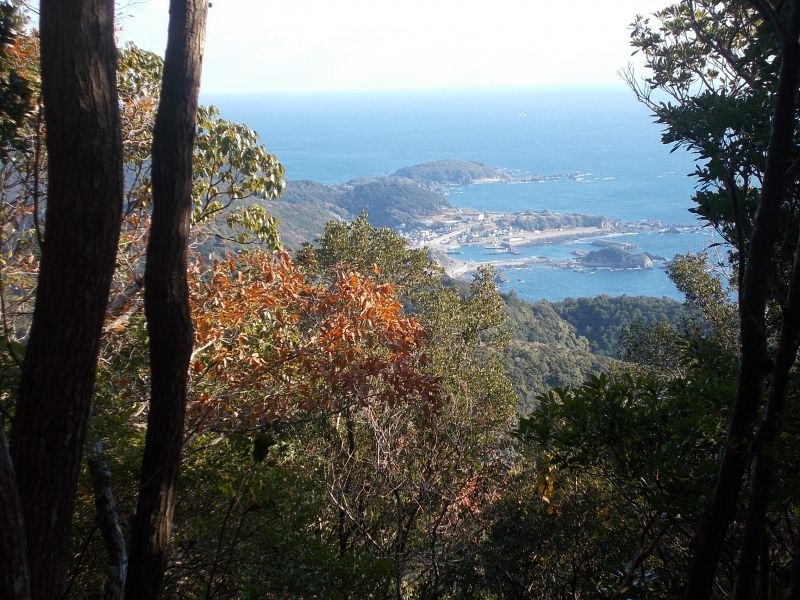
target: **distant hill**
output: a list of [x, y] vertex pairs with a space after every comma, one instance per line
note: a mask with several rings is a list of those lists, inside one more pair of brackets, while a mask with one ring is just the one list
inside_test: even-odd
[[335, 205], [337, 199], [341, 194], [339, 186], [333, 185], [328, 185], [309, 180], [294, 180], [287, 182], [286, 188], [280, 198], [283, 202], [291, 204], [301, 204], [312, 200], [327, 204]]
[[269, 213], [278, 217], [281, 239], [286, 248], [297, 249], [305, 242], [312, 242], [322, 234], [325, 224], [331, 220], [349, 220], [354, 216], [335, 202], [341, 194], [335, 187], [306, 180], [289, 182], [280, 200], [265, 205]]
[[[557, 179], [570, 176], [538, 176], [522, 175], [469, 160], [444, 159], [401, 168], [387, 176], [355, 178], [345, 183], [328, 185], [308, 180], [289, 181], [280, 201], [265, 203], [267, 211], [279, 218], [281, 237], [286, 247], [296, 249], [304, 242], [313, 242], [323, 230], [325, 223], [332, 219], [353, 220], [362, 210], [367, 212], [370, 223], [376, 226], [400, 229], [404, 226], [412, 229], [430, 217], [440, 214], [450, 206], [442, 192], [446, 185], [467, 185], [484, 180], [497, 180], [521, 182]], [[501, 226], [532, 230], [575, 227], [602, 227], [610, 222], [603, 217], [588, 215], [568, 215], [549, 213], [510, 214], [507, 220], [497, 222]]]
[[370, 223], [376, 226], [398, 228], [405, 224], [409, 225], [439, 213], [449, 206], [445, 198], [434, 192], [427, 186], [407, 178], [388, 176], [355, 179], [342, 184], [327, 185], [307, 180], [289, 181], [279, 202], [270, 202], [263, 204], [269, 213], [279, 217], [282, 241], [289, 248], [296, 249], [304, 242], [310, 242], [320, 235], [326, 222], [332, 219], [352, 220], [362, 211], [367, 211]]
[[344, 185], [345, 191], [337, 200], [338, 205], [356, 215], [362, 210], [368, 212], [369, 220], [373, 225], [395, 228], [439, 213], [449, 205], [443, 197], [410, 181], [393, 177], [383, 177]]
[[688, 315], [687, 310], [682, 303], [670, 299], [641, 296], [627, 296], [611, 297], [603, 295], [593, 298], [571, 298], [552, 304], [553, 310], [574, 328], [577, 334], [588, 339], [591, 351], [595, 353], [615, 358], [620, 356], [618, 337], [623, 327], [633, 322], [652, 324], [664, 321], [676, 325], [684, 321]]
[[402, 168], [396, 171], [392, 176], [409, 179], [427, 187], [450, 184], [466, 185], [480, 180], [501, 178], [505, 175], [501, 170], [473, 161], [444, 159]]
[[520, 400], [519, 411], [524, 414], [535, 408], [537, 395], [555, 386], [579, 386], [588, 375], [605, 369], [610, 365], [609, 358], [592, 353], [589, 341], [576, 332], [576, 328], [556, 311], [553, 304], [545, 301], [531, 302], [525, 301], [513, 292], [503, 296], [509, 321], [508, 325], [513, 336], [507, 354], [508, 373]]

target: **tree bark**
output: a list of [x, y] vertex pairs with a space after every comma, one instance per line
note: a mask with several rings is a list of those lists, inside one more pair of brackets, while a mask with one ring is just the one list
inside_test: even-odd
[[760, 600], [771, 600], [772, 596], [772, 549], [770, 535], [764, 535], [762, 538], [759, 563], [760, 563], [760, 569], [759, 592], [757, 596]]
[[774, 451], [772, 447], [780, 431], [787, 400], [786, 394], [789, 383], [791, 369], [795, 362], [800, 338], [800, 241], [796, 248], [787, 303], [783, 310], [783, 320], [775, 362], [775, 368], [770, 385], [767, 403], [754, 447], [747, 512], [735, 587], [735, 599], [746, 600], [752, 599], [759, 559], [759, 550], [762, 546], [767, 526], [767, 512], [775, 467]]
[[793, 600], [800, 598], [800, 555], [795, 548], [795, 553], [793, 554], [791, 563], [790, 580], [789, 598]]
[[30, 596], [30, 583], [26, 547], [24, 533], [22, 508], [19, 499], [13, 465], [7, 448], [4, 425], [0, 419], [0, 598], [8, 598], [18, 600], [27, 600]]
[[696, 533], [685, 598], [690, 599], [708, 598], [711, 593], [721, 549], [730, 523], [736, 512], [744, 471], [749, 457], [753, 427], [760, 401], [764, 381], [769, 369], [765, 315], [771, 265], [780, 216], [780, 207], [785, 195], [786, 176], [793, 139], [800, 51], [796, 40], [800, 27], [800, 0], [792, 0], [792, 14], [782, 37], [782, 52], [778, 86], [762, 188], [757, 209], [739, 302], [741, 341], [740, 371], [736, 396], [730, 420], [726, 447], [712, 498], [702, 518]]
[[48, 150], [48, 190], [45, 234], [35, 306], [9, 444], [25, 520], [32, 597], [48, 600], [61, 596], [68, 563], [71, 524], [77, 481], [95, 379], [99, 342], [116, 257], [123, 197], [121, 130], [116, 85], [116, 50], [114, 40], [114, 4], [112, 0], [42, 0], [40, 7], [41, 73]]
[[113, 494], [111, 486], [111, 472], [105, 459], [103, 445], [98, 442], [94, 446], [87, 460], [87, 464], [91, 477], [95, 501], [96, 517], [104, 542], [108, 558], [108, 573], [103, 594], [103, 600], [118, 600], [124, 597], [124, 591], [128, 562], [127, 548], [118, 509]]
[[193, 332], [189, 309], [187, 275], [187, 243], [191, 209], [192, 161], [207, 6], [207, 0], [171, 0], [169, 30], [160, 101], [154, 129], [152, 161], [153, 215], [147, 253], [145, 276], [145, 308], [150, 345], [151, 392], [147, 431], [136, 515], [131, 536], [129, 572], [126, 585], [126, 597], [139, 599], [156, 598], [160, 592], [167, 561], [167, 550], [174, 510], [176, 485], [183, 437], [188, 371], [193, 342]]

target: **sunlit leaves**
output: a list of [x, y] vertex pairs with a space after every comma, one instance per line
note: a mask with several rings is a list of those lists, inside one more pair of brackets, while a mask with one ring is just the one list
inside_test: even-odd
[[6, 162], [15, 151], [22, 151], [29, 147], [28, 141], [23, 133], [26, 123], [34, 113], [39, 84], [38, 63], [37, 59], [38, 45], [36, 38], [24, 32], [26, 19], [21, 15], [14, 3], [3, 1], [0, 5], [0, 161]]
[[277, 219], [269, 215], [262, 205], [254, 204], [236, 209], [228, 213], [226, 220], [228, 225], [232, 228], [238, 227], [240, 231], [237, 235], [236, 241], [241, 244], [249, 243], [254, 238], [270, 249], [277, 249], [280, 244], [278, 234]]
[[[152, 132], [159, 97], [163, 67], [163, 59], [154, 53], [143, 50], [129, 43], [119, 54], [117, 81], [121, 110], [124, 159], [129, 168], [140, 167], [149, 160], [152, 141]], [[129, 182], [133, 185], [139, 182]]]
[[[225, 237], [240, 243], [259, 241], [274, 249], [278, 246], [277, 222], [259, 205], [253, 202], [276, 199], [285, 187], [283, 166], [261, 143], [257, 134], [245, 125], [222, 119], [217, 107], [199, 107], [197, 136], [193, 153], [192, 220], [195, 225], [211, 224], [216, 218], [225, 217], [231, 230]], [[120, 52], [118, 83], [123, 124], [123, 143], [126, 172], [126, 211], [130, 213], [149, 209], [151, 192], [150, 171], [150, 155], [155, 114], [159, 101], [163, 58], [130, 44]], [[250, 205], [242, 206], [244, 200], [250, 200]]]
[[276, 198], [285, 187], [283, 166], [259, 142], [258, 135], [247, 126], [221, 119], [217, 107], [200, 107], [198, 115], [198, 134], [195, 145], [193, 199], [196, 209], [194, 222], [202, 222], [234, 202], [250, 198], [265, 200]]
[[[639, 81], [630, 69], [625, 76], [639, 99], [650, 109], [657, 121], [665, 127], [662, 141], [675, 147], [683, 147], [697, 156], [697, 166], [693, 175], [699, 183], [693, 212], [717, 229], [734, 250], [730, 258], [739, 264], [746, 255], [752, 219], [765, 167], [766, 151], [771, 129], [770, 122], [777, 84], [780, 42], [771, 23], [766, 22], [756, 3], [703, 0], [683, 0], [647, 17], [638, 16], [632, 27], [631, 43], [645, 58], [645, 76]], [[797, 220], [797, 190], [790, 190], [790, 201], [781, 207], [783, 223], [791, 223]], [[789, 226], [781, 236], [790, 242], [781, 246], [778, 264], [790, 262], [795, 238]], [[776, 10], [787, 12], [790, 4], [785, 3]]]
[[405, 316], [391, 284], [378, 284], [369, 278], [347, 269], [336, 269], [330, 282], [313, 284], [286, 254], [255, 253], [213, 265], [207, 273], [198, 272], [193, 281], [193, 314], [196, 325], [196, 347], [200, 348], [195, 360], [197, 410], [210, 419], [244, 424], [283, 418], [301, 409], [339, 410], [348, 405], [361, 405], [378, 400], [389, 404], [416, 399], [426, 404], [433, 401], [436, 390], [435, 381], [421, 372], [419, 365], [425, 363], [426, 332], [415, 318]]

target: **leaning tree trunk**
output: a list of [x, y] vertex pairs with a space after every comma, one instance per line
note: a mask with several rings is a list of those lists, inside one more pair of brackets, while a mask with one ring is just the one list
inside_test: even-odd
[[167, 550], [174, 510], [176, 482], [182, 447], [188, 371], [193, 342], [193, 330], [190, 316], [187, 277], [187, 242], [191, 209], [192, 161], [207, 6], [207, 0], [171, 0], [169, 30], [160, 101], [154, 129], [152, 161], [153, 211], [145, 274], [145, 307], [150, 344], [151, 392], [147, 431], [136, 515], [131, 536], [129, 571], [126, 584], [126, 597], [139, 599], [152, 598], [159, 594], [167, 561]]
[[41, 75], [47, 136], [48, 168], [48, 189], [45, 238], [42, 253], [36, 301], [9, 444], [23, 512], [33, 598], [50, 600], [61, 596], [69, 560], [70, 531], [78, 475], [95, 378], [101, 331], [116, 257], [122, 207], [123, 187], [120, 118], [116, 87], [116, 51], [114, 39], [114, 4], [112, 0], [42, 0], [40, 7]]
[[743, 475], [750, 455], [753, 429], [770, 363], [767, 348], [767, 334], [765, 320], [768, 284], [780, 216], [780, 207], [785, 195], [786, 178], [794, 132], [800, 48], [797, 39], [800, 22], [800, 0], [792, 0], [792, 14], [782, 36], [781, 64], [763, 182], [740, 293], [739, 311], [742, 348], [737, 392], [730, 419], [727, 442], [712, 499], [701, 520], [696, 534], [685, 599], [708, 598], [711, 593], [721, 550], [728, 528], [736, 513]]

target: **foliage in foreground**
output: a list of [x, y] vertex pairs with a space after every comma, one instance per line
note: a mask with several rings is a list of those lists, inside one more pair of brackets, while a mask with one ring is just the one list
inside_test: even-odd
[[[317, 246], [305, 246], [295, 258], [264, 248], [277, 245], [274, 220], [262, 209], [241, 200], [273, 198], [282, 188], [282, 169], [246, 128], [225, 121], [211, 109], [201, 113], [194, 193], [195, 241], [219, 260], [198, 261], [191, 273], [196, 336], [191, 375], [191, 402], [165, 592], [172, 597], [316, 597], [335, 598], [576, 597], [675, 598], [684, 587], [696, 529], [713, 486], [737, 382], [741, 345], [737, 311], [723, 285], [708, 274], [703, 257], [680, 257], [670, 274], [688, 299], [679, 324], [672, 306], [654, 326], [639, 319], [614, 341], [600, 316], [636, 310], [628, 299], [567, 306], [589, 343], [544, 305], [525, 305], [510, 297], [505, 310], [516, 339], [510, 342], [502, 306], [488, 272], [481, 272], [468, 290], [443, 286], [438, 268], [391, 231], [371, 227], [365, 219], [328, 225]], [[659, 13], [660, 30], [640, 19], [634, 30], [634, 44], [646, 54], [653, 73], [641, 95], [668, 128], [666, 141], [687, 145], [701, 156], [697, 212], [730, 241], [740, 286], [769, 134], [767, 119], [777, 79], [776, 41], [768, 21], [749, 5], [686, 1]], [[123, 534], [133, 509], [148, 385], [145, 330], [138, 294], [142, 252], [149, 216], [148, 152], [160, 63], [153, 55], [130, 48], [122, 56], [120, 75], [128, 182], [125, 219], [91, 425], [88, 459], [108, 462], [117, 514], [96, 514], [97, 482], [88, 466], [79, 487], [70, 597], [96, 597], [112, 572], [109, 547], [97, 524], [114, 515]], [[15, 46], [20, 64], [0, 64], [3, 74], [28, 76], [20, 110], [2, 123], [2, 170], [4, 346], [0, 352], [3, 409], [12, 412], [39, 257], [41, 201], [46, 199], [40, 129], [29, 93], [37, 89], [31, 43]], [[753, 451], [776, 462], [759, 567], [762, 588], [787, 596], [798, 560], [798, 380], [790, 371], [780, 433]], [[786, 308], [797, 218], [796, 170], [779, 213], [764, 330], [770, 352], [779, 344], [779, 327], [794, 314]], [[739, 502], [719, 560], [714, 594], [728, 598], [736, 584], [745, 507]], [[509, 355], [511, 380], [527, 399], [543, 387], [558, 385], [529, 404], [538, 406], [513, 427], [518, 401], [505, 374]], [[223, 259], [223, 241], [260, 250]], [[626, 360], [596, 363], [588, 343]], [[658, 103], [646, 93], [658, 88], [672, 95], [673, 103]], [[585, 369], [609, 372], [580, 381]]]
[[[466, 295], [441, 285], [437, 268], [420, 252], [407, 249], [397, 233], [370, 227], [363, 218], [350, 225], [331, 223], [317, 249], [306, 248], [300, 265], [285, 254], [252, 253], [193, 270], [196, 349], [192, 367], [190, 416], [173, 546], [174, 560], [167, 574], [167, 591], [181, 597], [223, 596], [378, 597], [385, 595], [440, 596], [478, 568], [476, 549], [486, 534], [485, 509], [501, 495], [510, 464], [510, 429], [516, 402], [502, 368], [502, 304], [487, 272], [478, 277]], [[92, 436], [105, 448], [123, 513], [132, 509], [126, 488], [138, 458], [144, 369], [141, 316], [135, 316], [115, 333], [101, 376]], [[103, 545], [93, 533], [91, 493], [86, 487], [77, 544], [89, 543], [77, 585], [85, 590], [102, 584]]]

